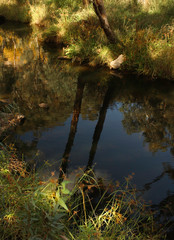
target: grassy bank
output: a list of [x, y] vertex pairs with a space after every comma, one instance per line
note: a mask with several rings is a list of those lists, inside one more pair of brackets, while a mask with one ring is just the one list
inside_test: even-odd
[[24, 116], [23, 115], [19, 113], [19, 110], [15, 103], [11, 103], [11, 104], [7, 101], [2, 101], [2, 99], [1, 98], [0, 105], [0, 141], [6, 137], [11, 131], [15, 129], [16, 126], [21, 124], [24, 120]]
[[[98, 19], [91, 4], [86, 8], [83, 7], [82, 1], [64, 0], [60, 1], [54, 0], [17, 1], [13, 0], [8, 1], [0, 0], [0, 15], [5, 15], [8, 19], [29, 22], [34, 25], [40, 26], [43, 30], [38, 34], [41, 41], [49, 43], [55, 42], [64, 45], [64, 55], [75, 60], [82, 62], [88, 62], [91, 66], [102, 65], [109, 66], [111, 61], [117, 58], [122, 53], [126, 55], [126, 60], [120, 69], [125, 70], [134, 70], [140, 74], [149, 75], [153, 77], [161, 77], [169, 79], [174, 79], [174, 21], [173, 13], [174, 9], [174, 4], [173, 0], [150, 0], [146, 1], [126, 0], [105, 0], [104, 2], [110, 25], [118, 39], [124, 44], [124, 47], [119, 44], [109, 44], [103, 31], [100, 26]], [[14, 12], [19, 11], [18, 14]], [[10, 9], [15, 9], [14, 11]]]
[[77, 239], [81, 240], [90, 239], [144, 239], [164, 239], [164, 228], [160, 228], [154, 219], [154, 215], [141, 200], [137, 198], [136, 190], [129, 186], [129, 182], [132, 176], [128, 178], [122, 187], [117, 183], [108, 187], [104, 186], [103, 181], [98, 179], [91, 170], [85, 173], [81, 171], [77, 176], [74, 184], [71, 183], [71, 191], [67, 186], [69, 182], [64, 180], [62, 183], [52, 172], [47, 182], [40, 179], [36, 173], [27, 170], [27, 167], [24, 161], [18, 159], [16, 151], [13, 145], [7, 148], [1, 145], [0, 158], [0, 232], [1, 240], [10, 239], [26, 240], [33, 239], [56, 239]]

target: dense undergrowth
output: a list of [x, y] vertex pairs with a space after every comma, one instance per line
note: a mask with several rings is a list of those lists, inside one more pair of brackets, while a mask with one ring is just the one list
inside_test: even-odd
[[1, 240], [7, 240], [52, 239], [77, 239], [81, 240], [90, 239], [139, 239], [164, 239], [164, 227], [162, 228], [157, 224], [154, 217], [154, 213], [150, 211], [147, 205], [137, 197], [136, 190], [129, 185], [131, 175], [122, 187], [118, 183], [112, 184], [106, 188], [102, 180], [97, 179], [93, 171], [82, 172], [76, 176], [75, 184], [71, 183], [71, 190], [66, 186], [70, 183], [66, 180], [60, 181], [52, 171], [48, 180], [44, 181], [33, 171], [28, 171], [25, 163], [17, 157], [17, 153], [13, 145], [7, 147], [1, 146], [0, 157], [0, 232]]
[[174, 9], [174, 0], [148, 0], [144, 1], [128, 0], [104, 0], [106, 10], [111, 27], [114, 31], [117, 37], [124, 45], [124, 47], [119, 44], [109, 44], [103, 31], [100, 26], [98, 19], [91, 4], [86, 8], [83, 7], [82, 1], [66, 0], [30, 0], [26, 1], [12, 0], [8, 1], [0, 0], [0, 15], [4, 15], [7, 19], [25, 22], [40, 26], [42, 29], [38, 34], [41, 41], [48, 42], [54, 42], [64, 44], [64, 54], [68, 57], [81, 62], [88, 62], [91, 66], [102, 65], [109, 65], [111, 61], [118, 57], [122, 53], [126, 55], [126, 60], [122, 67], [123, 70], [135, 70], [140, 74], [149, 75], [153, 77], [161, 77], [170, 79], [174, 79], [174, 19], [173, 15]]

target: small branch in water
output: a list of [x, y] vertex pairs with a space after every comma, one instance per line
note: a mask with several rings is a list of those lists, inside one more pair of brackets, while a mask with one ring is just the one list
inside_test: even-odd
[[61, 60], [71, 60], [73, 59], [66, 56], [58, 56], [58, 59]]

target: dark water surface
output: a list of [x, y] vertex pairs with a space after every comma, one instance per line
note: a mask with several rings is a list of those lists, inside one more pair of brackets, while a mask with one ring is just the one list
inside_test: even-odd
[[[75, 66], [71, 63], [59, 60], [57, 56], [61, 54], [56, 48], [47, 49], [41, 46], [29, 27], [18, 25], [12, 26], [7, 24], [1, 26], [0, 33], [0, 99], [10, 99], [12, 109], [25, 115], [26, 119], [25, 123], [17, 128], [14, 134], [7, 140], [14, 143], [17, 148], [23, 153], [23, 158], [31, 164], [35, 164], [37, 169], [42, 168], [44, 164], [52, 164], [49, 168], [42, 169], [42, 174], [49, 175], [51, 170], [58, 174], [60, 165], [69, 177], [73, 175], [75, 169], [93, 167], [98, 177], [103, 177], [108, 180], [116, 180], [123, 181], [130, 173], [135, 173], [133, 180], [145, 199], [152, 200], [155, 205], [174, 196], [174, 83], [160, 80], [151, 81], [140, 77], [126, 76], [106, 70]], [[64, 165], [60, 164], [63, 157]]]

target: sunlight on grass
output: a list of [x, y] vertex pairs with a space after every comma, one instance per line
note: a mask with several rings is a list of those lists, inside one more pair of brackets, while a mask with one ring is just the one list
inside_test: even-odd
[[42, 23], [45, 19], [47, 15], [47, 9], [45, 5], [43, 4], [39, 4], [41, 5], [33, 5], [35, 6], [30, 5], [31, 21], [32, 24], [38, 24], [38, 25]]
[[[174, 24], [173, 19], [174, 2], [170, 0], [105, 0], [104, 3], [109, 22], [118, 40], [117, 44], [109, 44], [105, 34], [101, 28], [99, 20], [93, 9], [92, 3], [86, 9], [81, 2], [70, 0], [61, 1], [53, 0], [21, 1], [9, 0], [8, 2], [0, 0], [0, 15], [4, 15], [8, 19], [18, 21], [29, 22], [32, 24], [36, 24], [42, 28], [42, 34], [39, 33], [40, 41], [49, 43], [53, 42], [64, 46], [64, 52], [69, 58], [76, 59], [81, 63], [86, 62], [93, 66], [100, 65], [104, 65], [109, 66], [109, 63], [115, 59], [121, 54], [126, 55], [126, 59], [121, 68], [123, 70], [135, 70], [140, 74], [149, 75], [154, 78], [161, 77], [170, 79], [174, 79], [173, 62], [174, 57], [173, 54], [173, 28]], [[161, 63], [166, 55], [166, 64]], [[121, 46], [120, 42], [124, 43]]]

